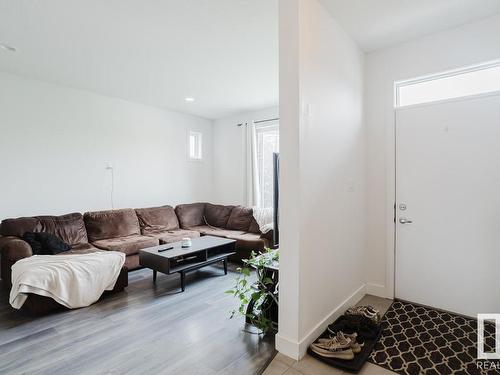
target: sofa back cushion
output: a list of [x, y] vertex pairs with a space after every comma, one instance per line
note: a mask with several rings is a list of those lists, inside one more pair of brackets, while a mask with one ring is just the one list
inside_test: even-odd
[[[257, 222], [253, 216], [252, 218], [252, 220], [250, 226], [248, 230], [248, 232], [252, 233], [261, 234], [262, 232], [260, 230], [259, 224]], [[252, 211], [252, 217], [253, 215], [253, 213]]]
[[27, 232], [40, 232], [42, 227], [39, 219], [35, 217], [23, 217], [19, 218], [14, 218], [6, 219], [1, 222], [0, 229], [0, 234], [3, 236], [12, 236], [21, 237]]
[[80, 244], [88, 243], [87, 233], [84, 222], [83, 217], [81, 213], [71, 213], [66, 215], [56, 216], [37, 216], [41, 224], [41, 228], [40, 232], [45, 232], [56, 236], [66, 243], [72, 246]]
[[229, 218], [234, 206], [216, 205], [207, 203], [205, 207], [205, 219], [207, 224], [217, 227], [221, 228], [225, 228], [227, 224]]
[[179, 222], [173, 207], [166, 205], [166, 206], [146, 208], [135, 209], [139, 222], [141, 229], [154, 227], [163, 229], [168, 230], [179, 229]]
[[227, 229], [244, 231], [248, 231], [252, 222], [253, 218], [253, 212], [252, 208], [249, 208], [241, 206], [236, 206], [232, 210], [226, 226]]
[[88, 237], [91, 242], [103, 239], [122, 237], [132, 235], [140, 235], [140, 230], [139, 221], [135, 212], [134, 209], [117, 209], [119, 210], [114, 210], [90, 212], [84, 213], [84, 219]]
[[179, 221], [181, 228], [191, 228], [197, 226], [204, 225], [205, 203], [194, 203], [190, 204], [184, 204], [176, 206], [175, 211]]

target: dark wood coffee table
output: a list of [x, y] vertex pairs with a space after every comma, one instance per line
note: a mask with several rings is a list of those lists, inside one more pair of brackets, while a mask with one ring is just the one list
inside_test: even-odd
[[[181, 290], [185, 291], [185, 277], [186, 273], [219, 262], [223, 262], [224, 268], [224, 274], [227, 275], [227, 258], [235, 253], [235, 247], [236, 241], [231, 239], [222, 238], [213, 236], [204, 236], [192, 239], [192, 246], [185, 248], [181, 247], [181, 242], [178, 242], [147, 248], [140, 250], [139, 255], [139, 265], [149, 268], [153, 270], [153, 281], [156, 282], [157, 272], [168, 274], [179, 273], [181, 281]], [[174, 248], [161, 252], [158, 251], [173, 247]]]

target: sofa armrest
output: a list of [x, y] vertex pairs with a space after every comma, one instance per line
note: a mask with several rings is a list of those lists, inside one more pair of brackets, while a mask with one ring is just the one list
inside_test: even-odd
[[261, 235], [260, 237], [268, 241], [268, 242], [271, 248], [272, 247], [274, 246], [274, 234], [273, 236], [274, 231], [272, 230], [271, 230], [266, 233], [261, 233]]
[[0, 237], [0, 253], [2, 258], [2, 262], [5, 261], [15, 262], [19, 260], [33, 255], [31, 246], [28, 243], [17, 237], [12, 237]]
[[21, 259], [29, 257], [33, 255], [31, 247], [28, 243], [24, 241], [17, 237], [0, 237], [0, 253], [1, 257], [0, 262], [0, 276], [3, 281], [2, 286], [7, 289], [11, 287], [11, 268], [14, 263]]

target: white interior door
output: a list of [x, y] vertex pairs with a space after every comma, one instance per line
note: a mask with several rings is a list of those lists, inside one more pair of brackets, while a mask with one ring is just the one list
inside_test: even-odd
[[396, 114], [396, 228], [396, 297], [402, 299], [471, 316], [481, 313], [500, 313], [500, 95], [488, 95], [397, 109]]

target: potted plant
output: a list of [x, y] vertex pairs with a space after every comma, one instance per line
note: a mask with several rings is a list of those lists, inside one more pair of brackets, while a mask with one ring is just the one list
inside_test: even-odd
[[[237, 298], [240, 304], [238, 308], [234, 309], [231, 313], [230, 319], [236, 316], [245, 316], [246, 322], [257, 328], [257, 332], [246, 331], [250, 333], [265, 334], [277, 331], [278, 282], [277, 277], [277, 266], [279, 258], [279, 250], [266, 249], [264, 253], [258, 254], [252, 252], [250, 258], [243, 260], [243, 267], [237, 269], [240, 275], [236, 278], [234, 288], [225, 292], [232, 295]], [[255, 276], [251, 273], [251, 269], [255, 270]]]

